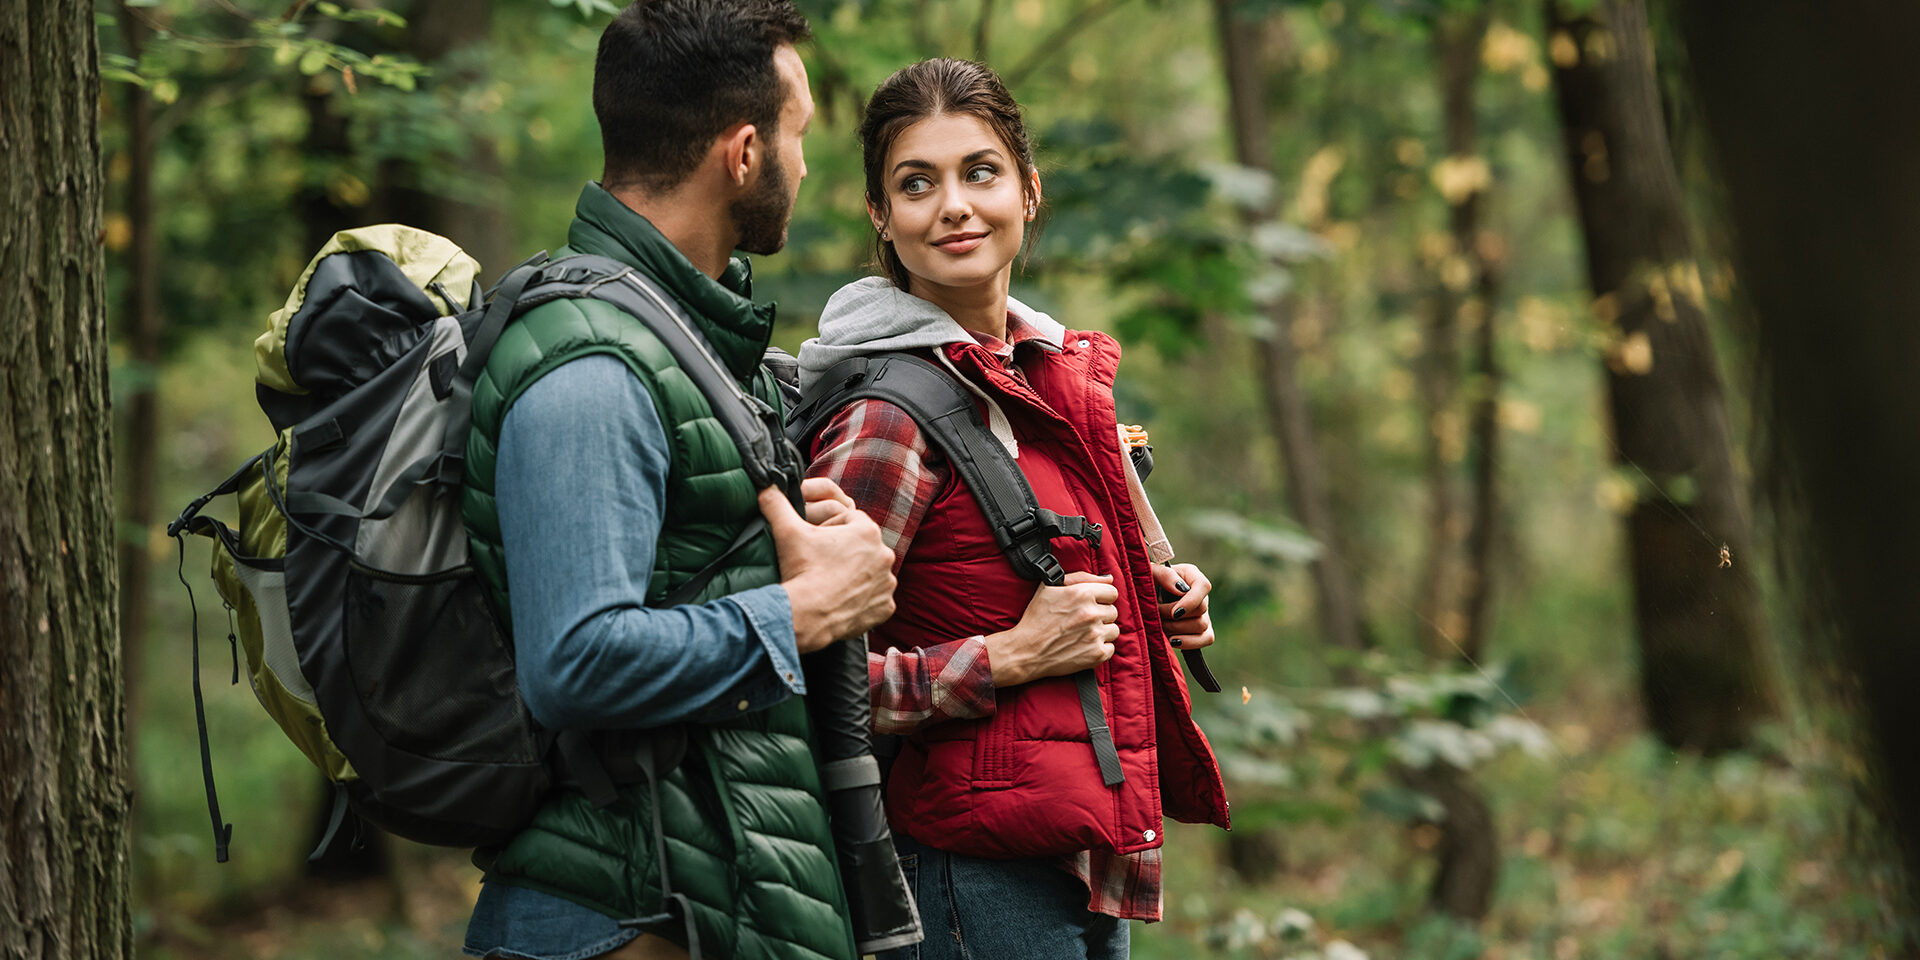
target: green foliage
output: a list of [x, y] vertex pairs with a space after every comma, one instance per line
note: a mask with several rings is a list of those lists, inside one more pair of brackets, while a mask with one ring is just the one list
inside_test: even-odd
[[[787, 252], [754, 262], [758, 295], [781, 302], [780, 345], [797, 348], [830, 292], [863, 273], [870, 240], [855, 129], [864, 97], [890, 72], [925, 55], [978, 53], [1010, 74], [1036, 136], [1048, 222], [1013, 291], [1073, 327], [1112, 330], [1127, 346], [1116, 396], [1122, 418], [1150, 427], [1158, 465], [1148, 487], [1175, 546], [1213, 578], [1214, 667], [1231, 692], [1194, 700], [1227, 774], [1236, 830], [1274, 830], [1285, 859], [1273, 881], [1249, 885], [1216, 860], [1217, 831], [1169, 824], [1167, 922], [1136, 928], [1136, 955], [1172, 958], [1872, 957], [1901, 955], [1912, 925], [1892, 912], [1894, 876], [1855, 790], [1863, 775], [1847, 739], [1833, 734], [1845, 684], [1814, 689], [1763, 759], [1673, 757], [1639, 732], [1631, 607], [1613, 509], [1654, 481], [1614, 473], [1600, 410], [1599, 325], [1589, 313], [1534, 5], [1497, 5], [1477, 92], [1486, 225], [1506, 251], [1493, 319], [1502, 367], [1499, 555], [1489, 671], [1435, 666], [1414, 643], [1415, 578], [1424, 548], [1426, 419], [1415, 391], [1423, 325], [1448, 252], [1432, 24], [1471, 3], [1243, 0], [1264, 42], [1270, 173], [1231, 165], [1210, 3], [1196, 1], [936, 4], [907, 0], [805, 0], [819, 39], [803, 48], [819, 109]], [[429, 65], [405, 57], [410, 4], [146, 1], [129, 4], [161, 29], [136, 57], [103, 13], [104, 72], [152, 92], [159, 149], [154, 169], [169, 359], [154, 371], [117, 358], [116, 391], [158, 382], [164, 411], [160, 503], [183, 503], [271, 438], [252, 403], [250, 345], [310, 254], [297, 210], [318, 199], [367, 218], [402, 164], [428, 192], [498, 208], [516, 255], [559, 245], [580, 182], [599, 174], [598, 130], [587, 98], [598, 26], [616, 7], [610, 0], [493, 5], [489, 43]], [[212, 864], [186, 675], [190, 619], [177, 582], [156, 583], [137, 718], [141, 951], [154, 955], [411, 957], [453, 952], [477, 876], [458, 853], [408, 852], [435, 881], [405, 884], [403, 914], [376, 902], [241, 929], [223, 919], [280, 890], [312, 896], [297, 874], [316, 778], [243, 692], [227, 687], [220, 619], [195, 552], [185, 572], [196, 583], [216, 772], [237, 845], [233, 864]], [[1310, 564], [1321, 548], [1293, 522], [1250, 338], [1271, 335], [1272, 307], [1284, 307], [1374, 653], [1328, 650], [1314, 634]], [[1394, 774], [1440, 761], [1469, 767], [1493, 806], [1503, 864], [1492, 915], [1472, 930], [1430, 914], [1434, 804]], [[127, 135], [119, 89], [103, 109], [111, 295], [125, 302]], [[308, 148], [316, 121], [346, 130], [338, 149]], [[1658, 491], [1684, 501], [1687, 478], [1659, 477]], [[1709, 293], [1732, 280], [1703, 264]]]

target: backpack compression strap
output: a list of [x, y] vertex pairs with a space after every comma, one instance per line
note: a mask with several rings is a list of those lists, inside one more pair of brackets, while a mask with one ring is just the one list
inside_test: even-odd
[[[831, 369], [792, 416], [788, 429], [790, 438], [810, 437], [839, 409], [856, 399], [882, 399], [903, 408], [917, 422], [930, 443], [946, 455], [987, 516], [998, 544], [1021, 577], [1056, 586], [1064, 582], [1065, 571], [1050, 548], [1053, 537], [1068, 536], [1098, 544], [1103, 534], [1100, 525], [1080, 516], [1063, 516], [1040, 507], [1029, 483], [1000, 442], [989, 431], [970, 397], [947, 373], [919, 358], [898, 352], [846, 359]], [[1102, 704], [1095, 672], [1089, 668], [1074, 675], [1091, 742], [1105, 785], [1114, 787], [1125, 780]]]

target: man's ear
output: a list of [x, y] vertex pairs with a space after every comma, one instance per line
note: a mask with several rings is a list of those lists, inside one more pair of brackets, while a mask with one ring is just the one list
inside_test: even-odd
[[720, 135], [718, 147], [722, 155], [724, 169], [729, 180], [737, 187], [744, 187], [754, 180], [757, 168], [764, 160], [763, 145], [755, 125], [745, 122]]
[[1027, 199], [1026, 219], [1030, 221], [1036, 218], [1038, 207], [1042, 198], [1041, 183], [1037, 169], [1030, 171]]

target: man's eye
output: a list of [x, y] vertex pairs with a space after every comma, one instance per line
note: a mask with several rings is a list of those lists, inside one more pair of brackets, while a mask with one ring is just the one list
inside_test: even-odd
[[966, 178], [968, 183], [980, 183], [988, 181], [994, 177], [996, 171], [991, 165], [981, 165], [971, 168], [967, 173]]
[[900, 188], [902, 192], [911, 195], [923, 192], [930, 187], [931, 182], [927, 177], [917, 175], [908, 178], [902, 183]]

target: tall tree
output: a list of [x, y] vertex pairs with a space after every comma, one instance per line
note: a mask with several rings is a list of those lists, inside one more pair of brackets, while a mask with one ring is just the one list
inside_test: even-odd
[[10, 958], [117, 958], [131, 955], [124, 735], [112, 511], [107, 342], [102, 303], [102, 190], [97, 113], [101, 89], [93, 4], [84, 0], [0, 0], [0, 149], [9, 159], [0, 178], [0, 265], [11, 286], [0, 313], [0, 646], [8, 655], [0, 676], [0, 926], [0, 954]]
[[[1433, 49], [1439, 72], [1445, 157], [1436, 167], [1435, 180], [1448, 206], [1447, 248], [1437, 263], [1437, 282], [1424, 334], [1418, 381], [1427, 422], [1425, 460], [1429, 497], [1427, 550], [1415, 605], [1425, 648], [1437, 655], [1478, 661], [1484, 644], [1495, 495], [1498, 369], [1493, 355], [1495, 272], [1492, 242], [1483, 230], [1484, 195], [1489, 183], [1488, 165], [1480, 153], [1475, 91], [1490, 11], [1483, 3], [1442, 12], [1433, 28]], [[1473, 377], [1463, 382], [1462, 334], [1474, 337]], [[1473, 486], [1463, 502], [1455, 463], [1468, 458]]]
[[1641, 0], [1600, 0], [1578, 15], [1548, 0], [1549, 41], [1572, 187], [1585, 236], [1589, 276], [1600, 321], [1609, 328], [1606, 378], [1617, 467], [1638, 493], [1626, 519], [1626, 543], [1635, 603], [1644, 704], [1651, 728], [1671, 747], [1711, 752], [1747, 746], [1757, 724], [1774, 715], [1778, 704], [1760, 598], [1748, 559], [1749, 522], [1730, 454], [1728, 418], [1680, 189], [1664, 129], [1645, 10]]
[[1734, 225], [1741, 275], [1750, 294], [1764, 367], [1761, 419], [1770, 427], [1778, 489], [1800, 495], [1778, 503], [1793, 532], [1782, 579], [1800, 587], [1822, 626], [1814, 650], [1834, 649], [1857, 677], [1878, 759], [1874, 780], [1895, 820], [1909, 872], [1907, 916], [1920, 916], [1920, 758], [1910, 740], [1920, 724], [1920, 604], [1913, 603], [1912, 547], [1920, 538], [1920, 452], [1913, 417], [1920, 404], [1914, 361], [1920, 354], [1920, 260], [1920, 166], [1920, 130], [1910, 120], [1920, 108], [1920, 79], [1907, 62], [1911, 38], [1920, 34], [1920, 7], [1842, 0], [1811, 8], [1704, 0], [1676, 6], [1708, 135], [1716, 151]]
[[[1293, 300], [1279, 295], [1268, 306], [1269, 333], [1254, 339], [1258, 375], [1270, 423], [1284, 462], [1290, 507], [1307, 533], [1321, 545], [1312, 567], [1316, 591], [1316, 612], [1325, 641], [1337, 647], [1352, 650], [1363, 646], [1357, 597], [1335, 525], [1332, 500], [1305, 393], [1298, 374], [1298, 352], [1293, 339]], [[1214, 0], [1213, 7], [1226, 78], [1235, 161], [1244, 167], [1272, 175], [1264, 71], [1260, 55], [1261, 22], [1250, 17], [1236, 0]], [[1272, 210], [1248, 214], [1251, 224], [1275, 215]]]

